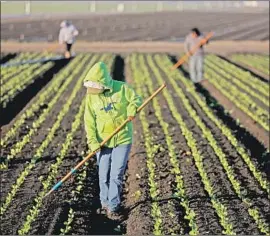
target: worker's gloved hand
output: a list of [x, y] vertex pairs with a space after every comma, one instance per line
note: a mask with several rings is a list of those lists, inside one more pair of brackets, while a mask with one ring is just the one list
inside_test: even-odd
[[136, 117], [134, 116], [130, 116], [128, 117], [129, 121], [131, 121]]

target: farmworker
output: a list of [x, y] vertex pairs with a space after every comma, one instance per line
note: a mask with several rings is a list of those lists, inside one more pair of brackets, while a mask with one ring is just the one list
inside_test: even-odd
[[204, 52], [203, 46], [199, 47], [191, 56], [190, 50], [200, 43], [201, 39], [204, 43], [208, 43], [208, 41], [206, 41], [201, 33], [198, 28], [193, 28], [190, 34], [186, 37], [184, 45], [185, 49], [185, 52], [190, 56], [189, 65], [189, 71], [191, 80], [195, 83], [199, 83], [203, 80]]
[[[88, 72], [84, 80], [84, 86], [87, 88], [84, 118], [86, 134], [89, 148], [93, 151], [100, 147], [100, 143], [107, 137], [120, 125], [128, 118], [132, 122], [137, 112], [137, 108], [142, 104], [142, 100], [128, 84], [123, 82], [117, 81], [112, 79], [107, 68], [106, 64], [102, 62], [98, 62]], [[119, 217], [119, 210], [121, 202], [120, 195], [122, 188], [122, 182], [124, 173], [126, 169], [128, 158], [132, 143], [133, 127], [131, 122], [128, 122], [126, 126], [113, 137], [96, 153], [98, 168], [100, 192], [101, 209], [99, 209], [101, 213], [107, 213], [107, 216], [112, 219]]]
[[65, 56], [66, 58], [70, 58], [71, 56], [71, 50], [73, 43], [74, 45], [75, 39], [75, 38], [79, 33], [78, 31], [73, 24], [69, 21], [65, 20], [66, 21], [62, 21], [60, 25], [61, 28], [59, 34], [59, 44], [64, 44], [66, 45]]

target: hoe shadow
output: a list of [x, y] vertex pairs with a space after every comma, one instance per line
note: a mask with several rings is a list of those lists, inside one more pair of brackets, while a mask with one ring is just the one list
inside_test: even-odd
[[72, 60], [74, 58], [69, 58], [71, 59], [62, 59], [54, 62], [54, 65], [48, 70], [41, 75], [37, 77], [33, 83], [28, 86], [15, 97], [12, 101], [8, 103], [6, 108], [0, 107], [0, 115], [1, 119], [0, 122], [0, 126], [6, 125], [22, 110], [33, 97], [35, 97], [40, 90], [49, 83], [54, 76], [56, 74]]
[[[246, 149], [250, 151], [250, 157], [256, 157], [254, 161], [258, 163], [258, 169], [266, 174], [268, 179], [270, 179], [270, 154], [267, 150], [262, 143], [261, 143], [249, 132], [243, 127], [237, 124], [236, 120], [227, 113], [222, 105], [218, 103], [218, 101], [210, 94], [208, 90], [204, 88], [200, 83], [195, 84], [196, 90], [202, 97], [204, 97], [206, 102], [208, 106], [214, 113], [229, 129], [233, 131], [234, 136], [244, 145]], [[189, 73], [182, 65], [177, 69], [188, 79], [190, 79]], [[174, 63], [178, 62], [175, 56], [169, 56], [170, 60]]]

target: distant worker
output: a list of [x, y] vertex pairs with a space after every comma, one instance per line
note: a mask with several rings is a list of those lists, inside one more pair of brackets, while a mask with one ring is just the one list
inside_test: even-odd
[[[138, 107], [142, 104], [142, 100], [128, 84], [120, 81], [112, 80], [108, 70], [106, 64], [102, 62], [98, 62], [88, 72], [84, 80], [84, 85], [87, 89], [84, 119], [87, 138], [89, 148], [93, 151], [100, 147], [100, 143], [111, 134], [119, 126], [127, 119], [133, 120], [137, 112]], [[133, 132], [133, 127], [130, 121], [121, 131], [107, 142], [96, 155], [97, 159], [100, 191], [100, 196], [101, 206], [100, 213], [105, 213], [111, 219], [118, 219], [121, 200], [120, 196], [122, 187], [123, 176], [125, 172], [129, 154], [131, 149]]]
[[[190, 34], [186, 37], [184, 45], [186, 54], [187, 53], [189, 53], [190, 57], [189, 64], [189, 71], [191, 80], [195, 83], [199, 83], [203, 80], [204, 52], [203, 46], [202, 46], [196, 50], [193, 54], [190, 53], [190, 49], [191, 50], [199, 44], [201, 40], [204, 42], [206, 41], [200, 31], [196, 28], [193, 28]], [[208, 43], [208, 42], [209, 41], [205, 42]]]
[[71, 48], [75, 41], [75, 38], [79, 33], [77, 29], [75, 27], [71, 22], [64, 20], [66, 21], [61, 22], [60, 26], [61, 28], [59, 34], [59, 44], [66, 44], [65, 56], [66, 58], [70, 58], [71, 56]]

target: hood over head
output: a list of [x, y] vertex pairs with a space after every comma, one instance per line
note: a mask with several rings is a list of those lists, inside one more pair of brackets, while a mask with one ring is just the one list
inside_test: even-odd
[[97, 62], [88, 72], [84, 80], [84, 83], [88, 81], [95, 82], [93, 83], [98, 83], [107, 89], [113, 90], [112, 89], [113, 81], [110, 74], [108, 69], [105, 63], [103, 62]]

